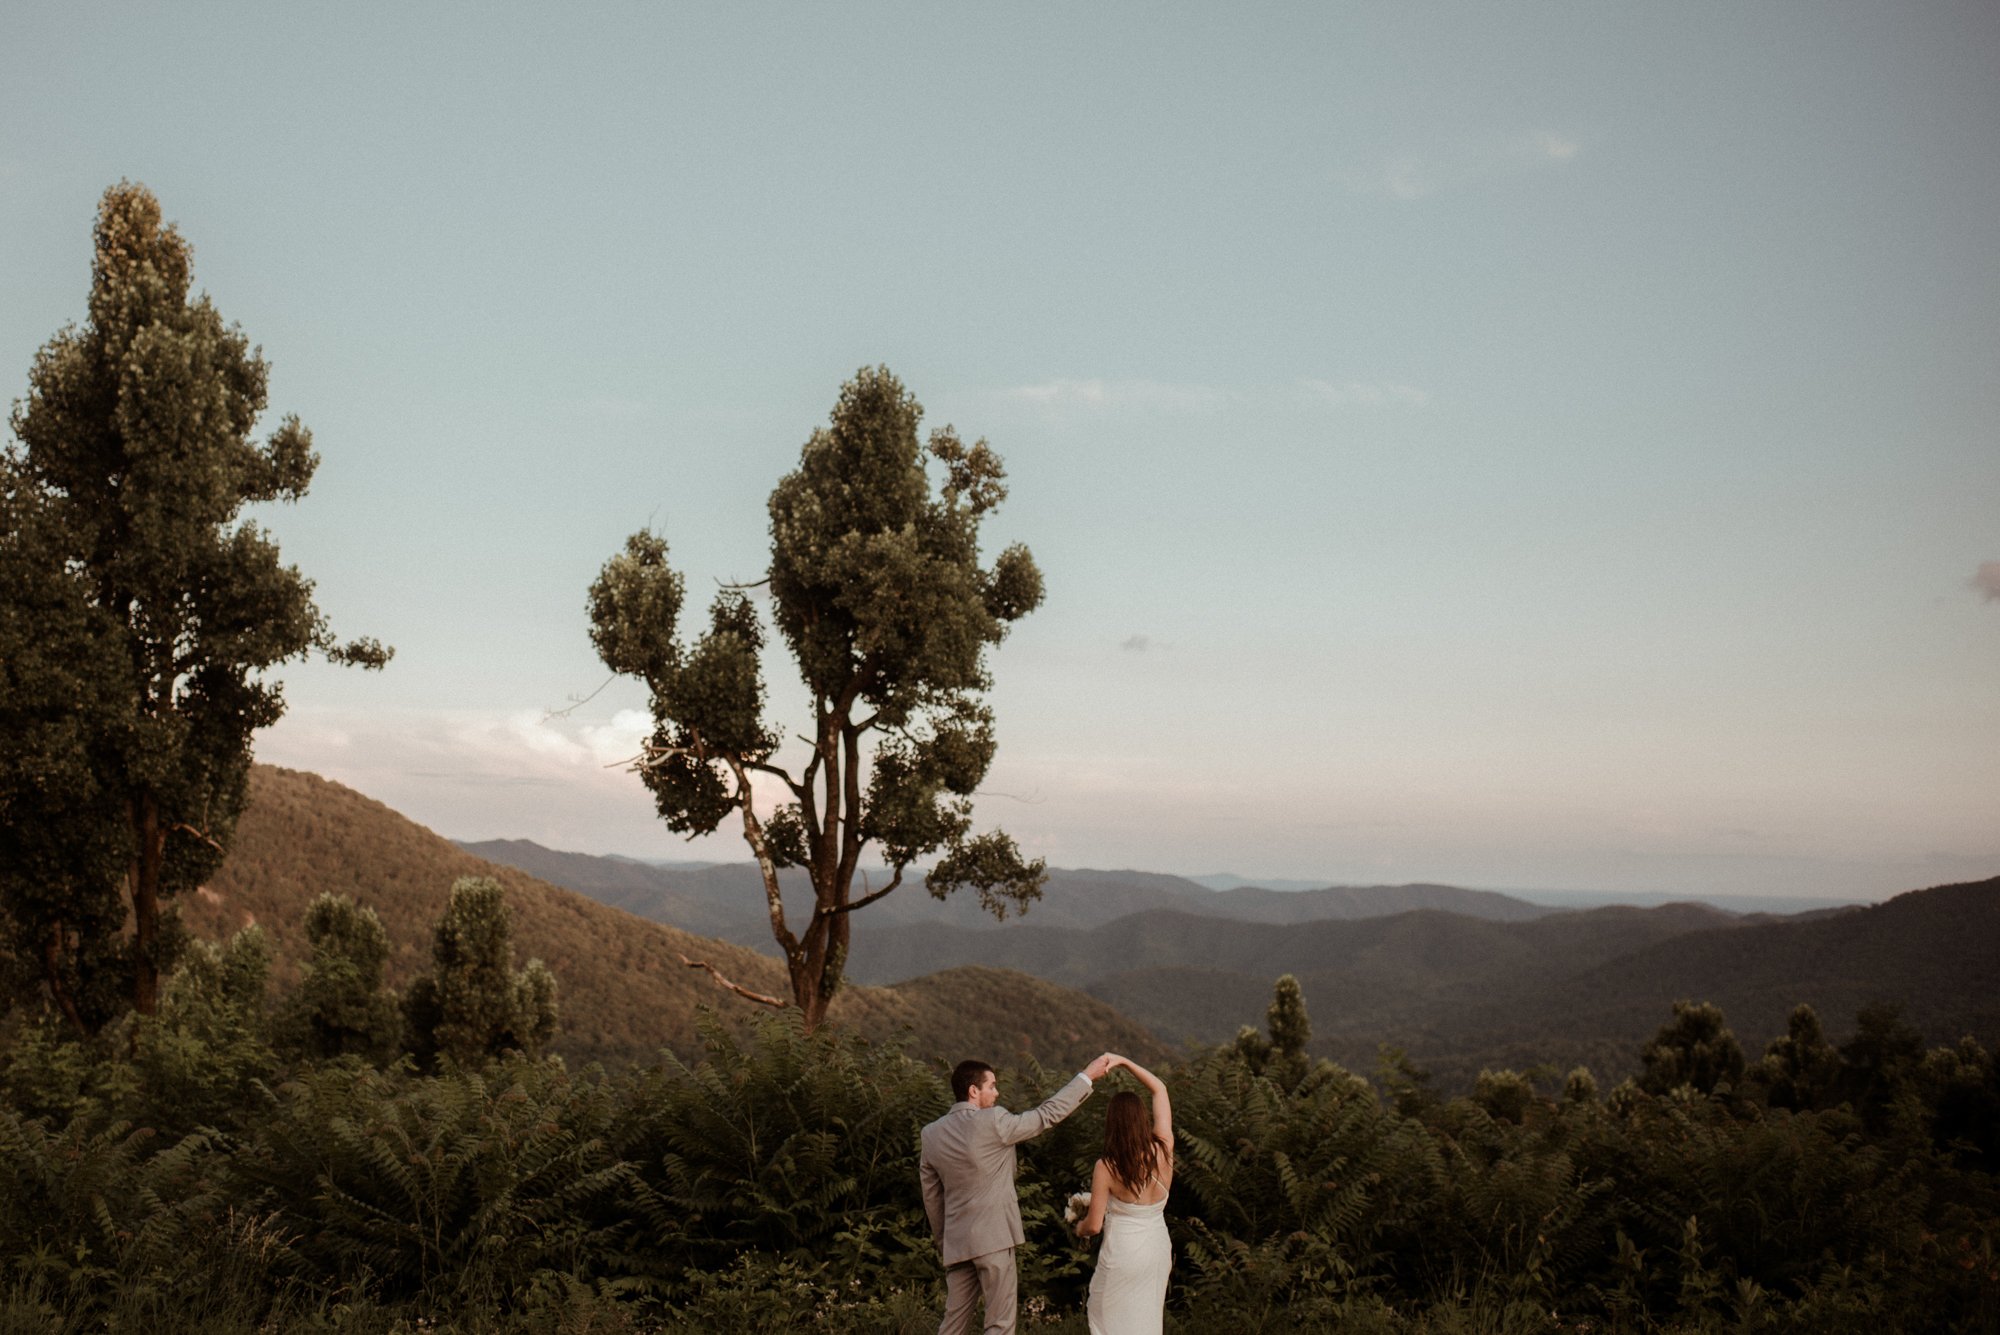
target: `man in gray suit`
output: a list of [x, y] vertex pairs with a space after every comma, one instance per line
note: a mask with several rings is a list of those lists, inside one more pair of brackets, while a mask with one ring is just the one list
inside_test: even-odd
[[925, 1208], [945, 1266], [947, 1297], [940, 1335], [969, 1335], [975, 1297], [983, 1295], [986, 1335], [1014, 1335], [1016, 1318], [1017, 1282], [1013, 1249], [1025, 1240], [1015, 1186], [1016, 1146], [1056, 1124], [1080, 1106], [1109, 1067], [1109, 1053], [1102, 1055], [1042, 1104], [1020, 1115], [997, 1107], [998, 1087], [992, 1067], [973, 1059], [959, 1063], [951, 1078], [956, 1102], [946, 1114], [923, 1128], [920, 1175]]

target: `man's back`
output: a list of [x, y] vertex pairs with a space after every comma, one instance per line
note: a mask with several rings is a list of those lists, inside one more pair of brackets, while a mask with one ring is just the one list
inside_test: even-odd
[[1017, 1246], [1025, 1240], [1015, 1188], [1016, 1146], [1062, 1120], [1088, 1097], [1092, 1082], [1080, 1074], [1038, 1107], [1017, 1115], [997, 1106], [982, 1109], [969, 1102], [956, 1103], [947, 1113], [923, 1128], [920, 1173], [926, 1209], [946, 1267], [996, 1250]]

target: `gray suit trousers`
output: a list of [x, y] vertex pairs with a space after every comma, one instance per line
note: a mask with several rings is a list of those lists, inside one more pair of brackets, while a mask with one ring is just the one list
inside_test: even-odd
[[975, 1300], [983, 1295], [985, 1320], [983, 1328], [984, 1335], [1016, 1335], [1017, 1278], [1013, 1248], [1008, 1248], [981, 1255], [945, 1268], [946, 1300], [944, 1317], [938, 1335], [971, 1335]]

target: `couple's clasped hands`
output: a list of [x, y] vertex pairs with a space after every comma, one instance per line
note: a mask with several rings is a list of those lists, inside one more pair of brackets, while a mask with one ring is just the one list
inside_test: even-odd
[[1130, 1067], [1132, 1063], [1126, 1058], [1116, 1053], [1106, 1052], [1093, 1060], [1084, 1069], [1084, 1074], [1094, 1083], [1102, 1079], [1112, 1070], [1120, 1066]]

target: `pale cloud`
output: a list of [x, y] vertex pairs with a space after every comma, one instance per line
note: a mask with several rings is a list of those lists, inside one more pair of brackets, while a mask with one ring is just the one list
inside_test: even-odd
[[1341, 179], [1351, 193], [1408, 202], [1462, 187], [1492, 176], [1565, 165], [1580, 157], [1585, 146], [1579, 137], [1542, 129], [1516, 137], [1427, 154], [1399, 154], [1384, 161], [1378, 168], [1345, 174]]
[[[589, 721], [526, 708], [507, 711], [418, 711], [294, 710], [256, 739], [257, 760], [320, 774], [379, 800], [419, 823], [452, 838], [530, 838], [551, 847], [668, 856], [742, 856], [741, 841], [726, 823], [721, 833], [690, 845], [667, 830], [655, 812], [652, 797], [628, 766], [651, 731], [651, 719], [643, 710], [629, 709]], [[782, 794], [778, 783], [760, 784], [754, 806], [766, 815]]]
[[1142, 634], [1133, 634], [1120, 643], [1121, 649], [1134, 652], [1144, 652], [1151, 648], [1153, 643], [1149, 636]]
[[1983, 562], [1968, 582], [1971, 587], [1980, 592], [1985, 601], [2000, 601], [2000, 561]]
[[1335, 382], [1323, 379], [1309, 378], [1298, 381], [1299, 390], [1311, 401], [1336, 407], [1424, 407], [1430, 402], [1430, 394], [1423, 389], [1400, 382], [1365, 382], [1357, 381]]
[[1231, 396], [1220, 390], [1200, 384], [1180, 384], [1149, 380], [1108, 380], [1093, 378], [1059, 378], [1036, 384], [1020, 386], [1008, 391], [1010, 397], [1050, 410], [1130, 410], [1183, 413], [1212, 412], [1224, 406]]

